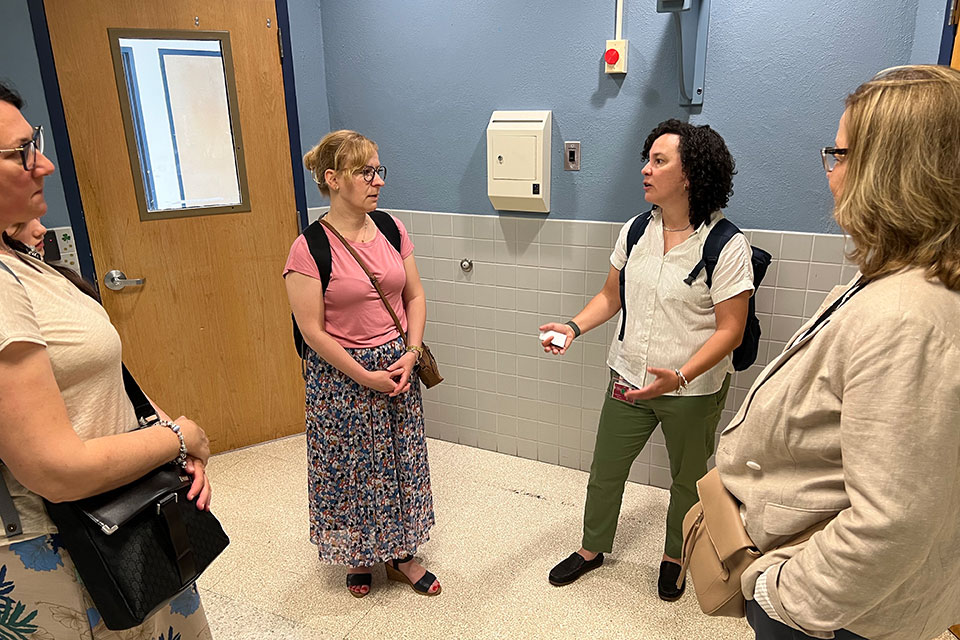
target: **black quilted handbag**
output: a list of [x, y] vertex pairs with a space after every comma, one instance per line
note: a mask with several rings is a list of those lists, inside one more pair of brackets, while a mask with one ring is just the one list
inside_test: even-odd
[[107, 628], [114, 630], [127, 629], [138, 625], [194, 583], [201, 573], [226, 547], [229, 541], [218, 520], [210, 512], [197, 510], [195, 500], [185, 499], [191, 480], [174, 465], [164, 465], [129, 485], [84, 500], [62, 503], [45, 502], [48, 513], [58, 528], [60, 537]]
[[[227, 547], [229, 540], [216, 517], [196, 508], [196, 500], [186, 500], [191, 479], [174, 464], [167, 464], [122, 487], [78, 501], [59, 503], [45, 502], [47, 512], [59, 530], [61, 542], [69, 553], [85, 586], [107, 628], [121, 630], [137, 626], [193, 584], [210, 563]], [[153, 413], [150, 403], [124, 368], [126, 390], [142, 423], [147, 422], [142, 414]]]

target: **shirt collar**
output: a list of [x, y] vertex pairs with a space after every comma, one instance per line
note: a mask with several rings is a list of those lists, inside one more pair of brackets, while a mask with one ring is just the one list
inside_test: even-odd
[[[719, 219], [718, 212], [714, 212], [711, 217], [711, 219], [693, 230], [692, 235], [702, 235], [703, 232], [715, 222]], [[662, 211], [657, 207], [653, 207], [651, 214], [651, 219], [657, 223], [662, 229], [663, 224], [662, 215]]]

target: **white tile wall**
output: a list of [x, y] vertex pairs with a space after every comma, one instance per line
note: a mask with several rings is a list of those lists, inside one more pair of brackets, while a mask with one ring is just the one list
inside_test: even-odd
[[[439, 362], [446, 382], [423, 393], [428, 436], [587, 471], [590, 467], [599, 413], [608, 377], [605, 354], [616, 330], [616, 318], [581, 337], [562, 358], [545, 355], [537, 340], [539, 324], [565, 320], [578, 312], [602, 286], [609, 268], [609, 255], [622, 223], [559, 220], [505, 215], [493, 216], [393, 210], [411, 234], [428, 301], [428, 323], [425, 336]], [[763, 332], [758, 363], [733, 377], [720, 429], [728, 422], [763, 366], [779, 352], [804, 319], [812, 315], [832, 287], [850, 280], [857, 269], [844, 258], [845, 238], [839, 235], [745, 230], [752, 243], [770, 252], [775, 258], [757, 294], [757, 308]], [[630, 480], [666, 488], [670, 483], [669, 463], [659, 428], [632, 467]], [[465, 273], [458, 267], [462, 257], [473, 260], [473, 270]]]

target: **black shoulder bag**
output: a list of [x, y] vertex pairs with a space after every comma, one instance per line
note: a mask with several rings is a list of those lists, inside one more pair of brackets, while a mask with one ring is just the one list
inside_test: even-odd
[[[168, 463], [125, 486], [78, 501], [59, 503], [44, 502], [49, 516], [57, 526], [62, 543], [69, 553], [107, 628], [121, 630], [137, 626], [192, 585], [206, 568], [228, 546], [229, 540], [216, 517], [210, 512], [196, 509], [196, 497], [189, 501], [186, 496], [190, 486], [190, 479], [176, 464]], [[157, 418], [151, 404], [125, 367], [124, 382], [141, 426], [150, 426]]]
[[[128, 629], [139, 625], [193, 584], [202, 572], [228, 546], [229, 540], [215, 516], [196, 508], [196, 500], [186, 500], [191, 479], [174, 464], [168, 463], [122, 487], [81, 500], [59, 503], [44, 501], [48, 514], [58, 529], [61, 542], [68, 552], [105, 625], [112, 630]], [[159, 420], [153, 407], [130, 373], [123, 367], [124, 386], [142, 428]], [[0, 511], [6, 535], [12, 537], [23, 533], [5, 482], [0, 474]], [[20, 280], [0, 261], [1, 268]]]

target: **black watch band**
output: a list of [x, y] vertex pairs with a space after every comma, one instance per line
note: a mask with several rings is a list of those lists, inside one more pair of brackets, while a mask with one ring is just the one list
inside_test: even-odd
[[574, 333], [574, 338], [578, 338], [581, 334], [581, 330], [577, 324], [572, 320], [568, 321], [565, 324], [573, 329]]

